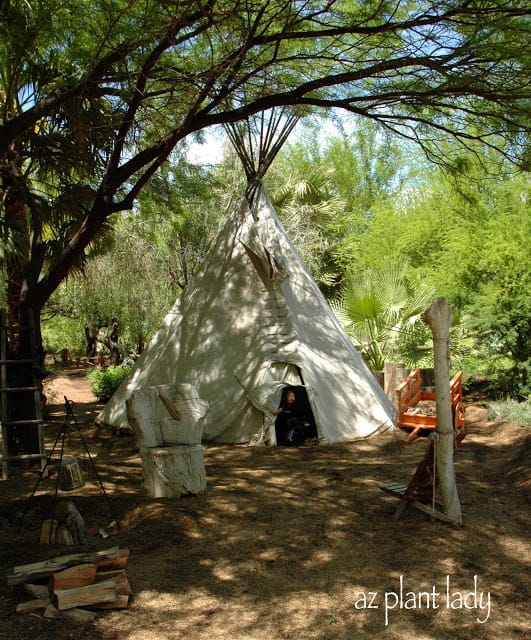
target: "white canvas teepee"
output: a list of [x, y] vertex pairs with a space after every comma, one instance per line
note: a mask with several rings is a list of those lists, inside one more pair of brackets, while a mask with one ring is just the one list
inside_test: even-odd
[[224, 443], [243, 443], [251, 441], [275, 442], [273, 417], [269, 410], [278, 406], [283, 386], [305, 385], [320, 440], [325, 443], [362, 438], [393, 426], [393, 407], [345, 333], [287, 236], [262, 186], [257, 186], [251, 205], [245, 197], [241, 208], [230, 217], [193, 280], [168, 314], [129, 376], [113, 396], [100, 415], [100, 421], [118, 427], [127, 425], [126, 399], [132, 392], [143, 387], [174, 383], [190, 383], [197, 388], [200, 398], [210, 404], [204, 420], [203, 440]]

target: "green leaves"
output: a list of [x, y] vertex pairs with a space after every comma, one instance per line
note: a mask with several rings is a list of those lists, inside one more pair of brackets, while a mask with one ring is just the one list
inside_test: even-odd
[[432, 350], [427, 342], [428, 333], [420, 315], [430, 304], [435, 296], [433, 290], [418, 283], [409, 282], [406, 275], [408, 267], [406, 259], [395, 262], [391, 261], [384, 267], [349, 275], [345, 288], [339, 300], [335, 304], [335, 308], [341, 311], [340, 317], [348, 319], [344, 326], [355, 341], [360, 352], [372, 370], [383, 370], [385, 362], [400, 361], [409, 366], [420, 366]]
[[108, 400], [113, 394], [130, 372], [131, 367], [124, 365], [110, 365], [105, 369], [93, 368], [88, 370], [87, 377], [91, 385], [92, 390], [97, 397]]

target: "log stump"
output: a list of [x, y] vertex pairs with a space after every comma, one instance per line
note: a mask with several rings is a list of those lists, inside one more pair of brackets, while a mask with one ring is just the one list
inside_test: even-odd
[[146, 387], [134, 392], [127, 402], [127, 410], [129, 421], [135, 432], [141, 454], [145, 492], [149, 497], [158, 498], [162, 497], [171, 498], [189, 494], [197, 494], [206, 490], [206, 473], [204, 463], [203, 449], [201, 445], [202, 422], [209, 405], [200, 399], [196, 389], [191, 384], [175, 384]]
[[198, 444], [146, 448], [141, 450], [144, 484], [144, 489], [148, 497], [157, 498], [173, 498], [191, 494], [198, 494], [205, 491], [207, 486], [203, 452], [203, 447]]

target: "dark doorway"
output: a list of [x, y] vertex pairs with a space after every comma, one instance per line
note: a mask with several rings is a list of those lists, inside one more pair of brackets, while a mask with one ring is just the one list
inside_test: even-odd
[[305, 387], [301, 385], [288, 386], [283, 389], [281, 402], [278, 408], [279, 412], [275, 421], [275, 426], [277, 445], [284, 446], [297, 446], [310, 439], [317, 438], [317, 433], [316, 424]]

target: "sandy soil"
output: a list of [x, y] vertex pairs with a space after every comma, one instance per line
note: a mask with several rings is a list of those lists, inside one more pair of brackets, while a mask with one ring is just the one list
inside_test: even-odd
[[211, 446], [205, 448], [208, 488], [206, 494], [173, 500], [146, 499], [142, 492], [142, 469], [134, 438], [115, 434], [93, 424], [99, 408], [82, 371], [70, 369], [47, 383], [48, 409], [46, 436], [50, 449], [64, 420], [63, 395], [74, 402], [76, 422], [95, 463], [95, 475], [76, 428], [69, 430], [65, 452], [79, 456], [88, 481], [76, 494], [54, 494], [55, 476], [41, 481], [33, 498], [29, 500], [39, 476], [37, 468], [15, 468], [9, 479], [1, 483], [0, 562], [5, 574], [15, 565], [41, 560], [67, 552], [73, 548], [38, 544], [40, 526], [60, 500], [73, 499], [86, 521], [105, 527], [116, 517], [121, 528], [105, 540], [98, 537], [88, 548], [103, 549], [118, 545], [131, 550], [127, 572], [134, 595], [128, 610], [99, 613], [95, 622], [79, 626], [15, 612], [16, 604], [30, 598], [19, 588], [0, 583], [0, 639], [166, 640], [183, 639], [273, 640], [277, 639], [362, 640], [370, 638], [396, 640], [511, 640], [531, 637], [529, 615], [531, 553], [529, 509], [531, 478], [529, 470], [530, 430], [518, 425], [488, 421], [485, 405], [469, 403], [466, 409], [467, 435], [455, 459], [458, 488], [465, 522], [460, 529], [429, 518], [426, 514], [409, 507], [397, 522], [392, 517], [399, 501], [381, 491], [378, 484], [389, 481], [407, 482], [428, 445], [423, 438], [404, 448], [402, 433], [394, 431], [365, 441], [324, 447], [309, 445], [295, 449]]

